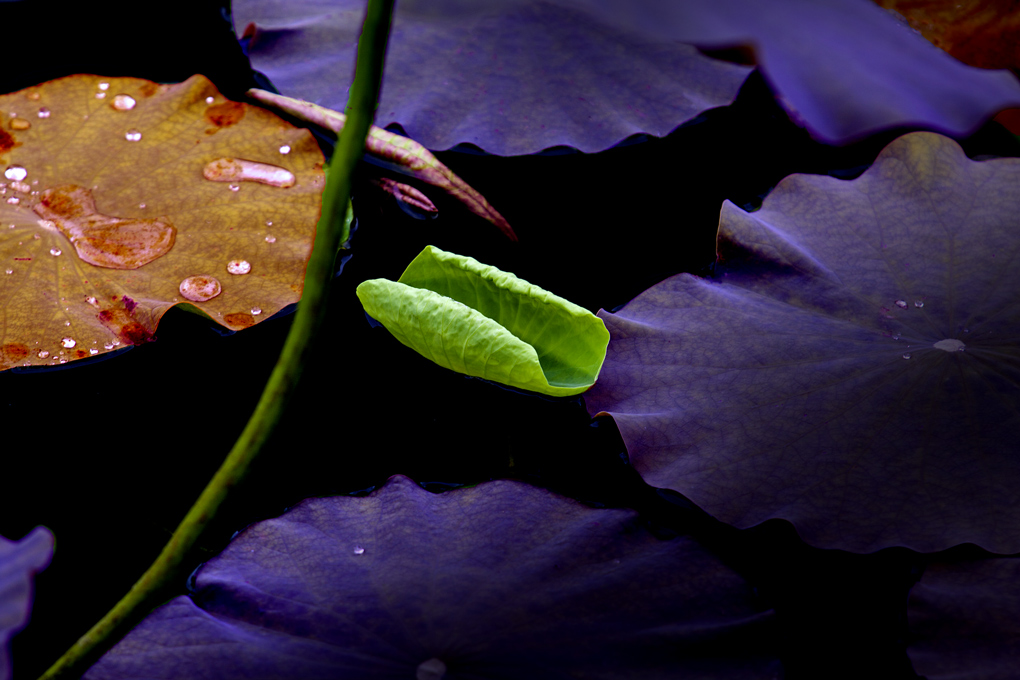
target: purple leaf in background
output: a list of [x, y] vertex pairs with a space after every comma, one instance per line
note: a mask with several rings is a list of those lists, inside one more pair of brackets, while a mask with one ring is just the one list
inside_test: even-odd
[[[402, 0], [396, 12], [377, 124], [400, 123], [410, 137], [435, 150], [467, 141], [499, 156], [531, 153], [562, 144], [588, 152], [603, 150], [638, 132], [662, 136], [705, 110], [730, 103], [749, 69], [705, 57], [683, 42], [708, 47], [750, 46], [782, 103], [819, 139], [841, 144], [888, 127], [917, 125], [954, 135], [967, 134], [1004, 107], [1020, 106], [1020, 83], [1008, 71], [988, 71], [967, 66], [950, 57], [877, 6], [862, 0], [709, 0], [620, 2], [600, 0], [497, 0], [466, 4], [456, 0]], [[234, 4], [235, 25], [240, 31], [252, 21], [259, 27], [248, 49], [254, 67], [266, 73], [283, 93], [341, 110], [353, 72], [354, 48], [364, 3], [353, 0], [311, 0], [283, 3], [266, 0], [237, 0]]]
[[9, 680], [11, 673], [8, 644], [12, 636], [23, 628], [29, 619], [32, 603], [32, 577], [49, 564], [53, 552], [54, 538], [49, 529], [39, 526], [16, 543], [0, 536], [0, 680]]
[[967, 135], [1001, 109], [1020, 105], [1020, 83], [1010, 72], [985, 70], [967, 66], [944, 53], [886, 11], [864, 0], [685, 0], [639, 0], [623, 3], [612, 0], [559, 0], [564, 3], [587, 7], [595, 3], [601, 17], [633, 32], [711, 47], [752, 46], [758, 63], [783, 105], [817, 137], [829, 143], [845, 143], [888, 127], [911, 126], [930, 128], [952, 135]]
[[[606, 25], [585, 9], [528, 0], [490, 0], [474, 3], [445, 0], [401, 0], [396, 7], [376, 125], [400, 124], [409, 136], [431, 149], [445, 149], [466, 141], [497, 155], [524, 155], [562, 144], [588, 152], [603, 150], [638, 132], [661, 136], [709, 109], [730, 104], [750, 69], [703, 56], [694, 47]], [[309, 0], [283, 3], [272, 0], [234, 0], [234, 25], [240, 33], [252, 21], [258, 28], [248, 47], [253, 67], [265, 73], [284, 94], [343, 111], [353, 72], [356, 42], [364, 12], [364, 0]]]
[[918, 584], [912, 588], [908, 602], [908, 616], [911, 641], [907, 651], [916, 671], [930, 680], [968, 679], [973, 680], [1006, 680], [1017, 677], [1020, 660], [1020, 559], [1014, 557], [962, 561], [928, 566]]
[[747, 528], [774, 517], [790, 520], [807, 543], [865, 553], [894, 545], [932, 552], [969, 541], [1000, 554], [1020, 551], [1020, 406], [1020, 159], [970, 161], [955, 142], [932, 133], [911, 133], [892, 142], [864, 175], [850, 182], [814, 175], [791, 175], [780, 182], [757, 212], [746, 213], [727, 202], [722, 207], [719, 229], [720, 277], [712, 281], [681, 273], [654, 286], [614, 314], [600, 311], [612, 337], [599, 381], [585, 396], [590, 413], [608, 412], [616, 419], [635, 467], [650, 485], [675, 489], [724, 522]]
[[641, 527], [633, 510], [596, 510], [522, 483], [499, 481], [439, 494], [427, 492], [399, 475], [368, 497], [310, 498], [276, 519], [252, 525], [198, 572], [192, 597], [178, 597], [151, 615], [86, 673], [87, 680], [146, 678], [329, 678], [549, 679], [554, 678], [772, 678], [777, 665], [766, 652], [772, 618], [755, 607], [750, 586], [691, 539], [658, 540]]

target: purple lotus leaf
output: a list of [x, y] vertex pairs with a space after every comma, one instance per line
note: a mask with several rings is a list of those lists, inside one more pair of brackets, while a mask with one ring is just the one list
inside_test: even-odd
[[718, 242], [720, 267], [714, 280], [681, 274], [650, 288], [616, 313], [599, 312], [612, 336], [600, 379], [585, 397], [590, 413], [608, 412], [616, 419], [635, 467], [649, 484], [678, 491], [724, 522], [747, 528], [774, 517], [790, 520], [807, 543], [865, 553], [894, 545], [932, 552], [970, 541], [998, 553], [1020, 552], [1020, 456], [1016, 455], [1020, 434], [1020, 241], [1016, 218], [1020, 211], [1020, 159], [969, 160], [953, 140], [922, 131], [900, 137], [884, 149], [870, 169], [852, 182], [814, 175], [791, 175], [780, 182], [757, 212], [747, 213], [726, 202], [721, 211]]
[[197, 573], [193, 595], [176, 598], [146, 619], [87, 673], [88, 680], [144, 678], [471, 678], [759, 678], [774, 677], [775, 659], [763, 651], [771, 629], [771, 615], [756, 608], [751, 589], [741, 578], [691, 539], [658, 540], [640, 526], [635, 511], [594, 509], [519, 482], [496, 481], [440, 494], [428, 493], [406, 478], [397, 476], [370, 496], [308, 499], [278, 518], [252, 525]]
[[632, 32], [709, 47], [750, 46], [763, 73], [792, 117], [823, 141], [842, 144], [886, 128], [904, 126], [928, 128], [956, 136], [969, 134], [1001, 109], [1020, 106], [1020, 82], [1007, 70], [990, 71], [965, 65], [934, 46], [891, 13], [871, 3], [858, 0], [774, 0], [768, 3], [755, 0], [639, 0], [622, 4], [613, 0], [560, 0], [582, 6], [594, 5], [599, 16]]
[[11, 673], [8, 644], [12, 636], [25, 626], [29, 619], [32, 605], [32, 580], [34, 575], [47, 567], [53, 554], [54, 537], [47, 528], [39, 526], [19, 541], [10, 541], [0, 536], [0, 680], [9, 680]]
[[916, 671], [930, 680], [967, 678], [977, 680], [1007, 679], [1015, 677], [1020, 664], [1020, 560], [1013, 557], [963, 560], [929, 566], [911, 591], [908, 603], [908, 618], [911, 642], [908, 653]]
[[[1008, 71], [989, 71], [966, 66], [939, 50], [883, 9], [862, 0], [777, 0], [765, 3], [758, 0], [645, 0], [625, 3], [602, 0], [495, 0], [474, 4], [451, 0], [404, 0], [397, 6], [377, 124], [397, 123], [428, 148], [444, 149], [465, 141], [500, 155], [531, 153], [562, 144], [588, 152], [602, 150], [638, 132], [662, 136], [707, 109], [730, 104], [749, 69], [706, 57], [691, 47], [750, 47], [766, 77], [791, 115], [823, 141], [844, 143], [888, 127], [917, 125], [955, 135], [967, 134], [1004, 107], [1020, 106], [1020, 82]], [[240, 0], [234, 3], [235, 26], [242, 31], [250, 22], [259, 27], [249, 45], [250, 60], [285, 93], [340, 110], [346, 102], [364, 3], [352, 0], [275, 3], [268, 0]]]
[[[751, 68], [708, 58], [692, 47], [667, 39], [653, 39], [603, 23], [584, 8], [576, 9], [549, 2], [502, 0], [473, 3], [402, 0], [396, 6], [376, 124], [399, 123], [409, 135], [431, 149], [445, 149], [466, 141], [498, 155], [528, 154], [564, 144], [587, 152], [603, 150], [638, 132], [661, 136], [706, 110], [731, 103]], [[251, 22], [258, 27], [248, 49], [253, 67], [265, 73], [283, 93], [343, 111], [353, 72], [356, 42], [364, 12], [364, 0], [319, 0], [281, 3], [268, 0], [243, 0], [233, 3], [235, 25], [240, 33]]]

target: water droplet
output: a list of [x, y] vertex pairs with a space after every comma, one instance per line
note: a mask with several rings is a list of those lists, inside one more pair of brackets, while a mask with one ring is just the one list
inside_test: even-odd
[[289, 154], [291, 150], [290, 146], [285, 144], [279, 147], [279, 153], [283, 155]]
[[443, 680], [447, 671], [447, 668], [444, 662], [437, 658], [432, 658], [420, 663], [416, 670], [415, 680]]
[[267, 220], [265, 223], [266, 226], [269, 227], [273, 225], [273, 221], [271, 220]]
[[276, 237], [271, 235], [267, 235], [265, 238], [265, 242], [272, 244], [276, 242]]
[[36, 101], [40, 99], [40, 93], [34, 91], [26, 94], [26, 97], [31, 100]]
[[89, 352], [90, 352], [91, 355], [95, 355], [98, 354], [99, 350], [95, 348], [90, 348]]
[[112, 108], [119, 111], [128, 111], [134, 108], [137, 103], [134, 98], [126, 94], [116, 94], [111, 103]]
[[76, 342], [73, 338], [69, 337], [64, 337], [61, 341], [62, 347], [69, 349], [75, 347]]
[[236, 259], [228, 262], [227, 265], [227, 271], [232, 274], [237, 275], [241, 275], [248, 274], [251, 269], [251, 265], [248, 261], [241, 259]]
[[39, 358], [44, 359], [48, 358], [50, 356], [50, 352], [45, 350], [40, 350], [37, 355]]
[[68, 360], [63, 358], [62, 357], [59, 361], [60, 364], [66, 364]]
[[109, 83], [107, 82], [100, 82], [97, 86], [99, 90], [104, 91], [108, 90], [109, 88]]
[[13, 111], [9, 113], [9, 117], [12, 118], [14, 118], [18, 116], [17, 112], [13, 112]]
[[356, 555], [360, 555], [364, 554], [365, 550], [364, 547], [360, 546], [355, 546], [353, 549], [353, 553]]
[[227, 187], [233, 192], [237, 192], [240, 190], [240, 186], [235, 184], [231, 184]]
[[253, 307], [251, 310], [251, 314], [254, 315], [259, 315], [261, 314], [263, 310], [261, 308], [257, 307]]
[[911, 354], [909, 353], [904, 353], [902, 356], [903, 359], [909, 359], [911, 358]]
[[34, 233], [36, 234], [33, 234], [33, 238], [34, 240], [38, 240], [42, 237], [37, 233]]
[[895, 303], [896, 306], [904, 309], [908, 307], [907, 302], [904, 300], [896, 300]]
[[115, 340], [112, 341], [112, 345], [115, 346], [117, 346], [121, 344], [120, 341], [115, 339]]
[[5, 201], [9, 204], [13, 205], [17, 205], [20, 203], [20, 199], [17, 197], [10, 197]]
[[[69, 327], [71, 324], [71, 322], [70, 321], [66, 321], [64, 325]], [[67, 311], [66, 308], [65, 311]]]
[[970, 330], [966, 328], [964, 328], [962, 332], [966, 334], [970, 332]]
[[31, 128], [31, 124], [28, 120], [21, 118], [15, 118], [10, 121], [9, 125], [12, 130], [20, 131], [27, 130]]
[[923, 308], [925, 303], [921, 300], [915, 300], [914, 305], [917, 308]]
[[96, 99], [104, 99], [106, 96], [106, 92], [98, 92], [94, 95]]
[[220, 158], [207, 163], [203, 170], [203, 175], [207, 180], [223, 182], [250, 181], [283, 188], [288, 188], [295, 185], [296, 181], [294, 174], [284, 168], [274, 165], [239, 159], [229, 158]]
[[4, 173], [5, 177], [10, 180], [23, 181], [27, 176], [28, 172], [25, 167], [18, 165], [9, 165]]
[[89, 304], [93, 306], [98, 306], [98, 301], [96, 297], [92, 296], [86, 296], [85, 301]]
[[28, 183], [19, 181], [14, 181], [9, 185], [12, 189], [22, 193], [28, 193], [31, 191], [31, 187]]
[[125, 140], [135, 142], [141, 140], [142, 136], [141, 132], [136, 129], [132, 128], [125, 133]]
[[13, 269], [9, 268], [8, 267], [5, 271], [6, 274], [9, 275], [13, 274]]
[[114, 345], [111, 343], [105, 343], [104, 346], [105, 349], [109, 350], [113, 349]]
[[210, 105], [214, 103], [215, 99], [213, 96], [207, 96], [205, 100], [206, 104], [210, 104]]
[[147, 207], [146, 203], [140, 203], [138, 207], [141, 209], [145, 209]]
[[897, 340], [898, 340], [901, 338], [901, 334], [897, 333], [895, 333], [894, 335], [893, 333], [892, 339]]
[[961, 341], [957, 339], [944, 339], [933, 344], [935, 348], [948, 352], [965, 351], [965, 344]]
[[41, 107], [37, 112], [38, 117], [43, 119], [51, 117], [51, 111], [45, 107]]
[[189, 300], [200, 302], [207, 301], [217, 296], [223, 291], [220, 283], [215, 277], [199, 275], [189, 277], [183, 280], [179, 286], [179, 290], [182, 296]]
[[60, 248], [54, 247], [49, 250], [50, 254], [54, 256], [58, 256], [62, 254], [62, 252]]

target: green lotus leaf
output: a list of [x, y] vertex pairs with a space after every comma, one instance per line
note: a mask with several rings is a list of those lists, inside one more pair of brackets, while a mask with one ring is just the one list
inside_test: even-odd
[[581, 393], [593, 385], [605, 359], [609, 335], [602, 320], [581, 307], [499, 269], [428, 245], [409, 265], [397, 282], [381, 279], [368, 280], [359, 285], [356, 293], [369, 314], [387, 328], [399, 341], [442, 366], [461, 373], [552, 396], [567, 396]]

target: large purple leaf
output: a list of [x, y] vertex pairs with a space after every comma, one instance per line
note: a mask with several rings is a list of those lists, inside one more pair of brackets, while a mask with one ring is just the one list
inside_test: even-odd
[[7, 645], [11, 637], [28, 622], [32, 604], [32, 577], [49, 564], [53, 552], [54, 538], [51, 532], [44, 527], [37, 527], [17, 543], [0, 537], [0, 680], [10, 680], [11, 668]]
[[[382, 126], [395, 121], [424, 146], [439, 150], [467, 141], [499, 155], [530, 153], [563, 144], [585, 151], [600, 151], [639, 131], [661, 136], [707, 109], [730, 103], [748, 69], [704, 57], [686, 43], [710, 47], [751, 46], [763, 71], [789, 111], [820, 139], [839, 144], [891, 126], [920, 126], [956, 135], [967, 133], [1001, 109], [1020, 105], [1020, 84], [1010, 72], [975, 69], [953, 59], [872, 3], [861, 0], [708, 0], [620, 2], [613, 0], [497, 0], [466, 4], [457, 0], [403, 0], [398, 4], [377, 121]], [[248, 50], [254, 67], [265, 72], [284, 93], [337, 109], [343, 108], [353, 69], [354, 47], [364, 3], [358, 0], [310, 0], [282, 3], [265, 0], [239, 0], [234, 3], [235, 26], [241, 31], [252, 21], [259, 27]]]
[[697, 0], [682, 2], [671, 0], [637, 0], [625, 4], [611, 0], [561, 0], [581, 5], [596, 4], [605, 20], [613, 20], [632, 30], [708, 47], [743, 45], [753, 48], [759, 66], [789, 112], [819, 138], [830, 143], [844, 143], [887, 127], [912, 126], [929, 128], [954, 135], [968, 134], [1001, 109], [1020, 105], [1020, 83], [1010, 72], [985, 70], [967, 66], [942, 52], [886, 11], [864, 0]]
[[175, 599], [153, 614], [88, 671], [87, 680], [144, 678], [437, 678], [477, 680], [487, 678], [774, 678], [774, 663], [761, 650], [770, 636], [770, 616], [757, 610], [748, 584], [690, 539], [657, 540], [640, 526], [633, 511], [593, 509], [518, 482], [493, 482], [434, 496], [403, 477], [394, 477], [381, 489], [364, 498], [342, 497], [306, 500], [279, 518], [251, 526], [197, 573], [194, 595]]
[[[594, 18], [590, 11], [530, 0], [490, 0], [474, 3], [427, 0], [402, 0], [397, 4], [376, 124], [383, 126], [395, 122], [428, 148], [445, 149], [466, 141], [498, 155], [526, 154], [562, 144], [588, 152], [603, 150], [634, 134], [645, 133], [662, 136], [706, 110], [731, 103], [750, 69], [706, 57], [692, 47], [623, 30]], [[268, 75], [281, 92], [338, 110], [344, 109], [353, 72], [355, 45], [365, 7], [364, 0], [309, 0], [283, 3], [272, 0], [237, 0], [232, 7], [238, 32], [254, 21], [259, 29], [248, 47], [253, 66]]]
[[928, 566], [920, 582], [911, 591], [908, 604], [908, 615], [911, 637], [908, 653], [916, 671], [930, 680], [1007, 680], [1017, 677], [1020, 660], [1020, 559], [1014, 557], [970, 560]]
[[585, 397], [590, 413], [609, 412], [616, 419], [636, 468], [650, 485], [675, 489], [725, 522], [745, 528], [775, 517], [790, 520], [807, 542], [818, 546], [866, 552], [897, 544], [928, 552], [971, 541], [995, 552], [1020, 552], [1020, 399], [1020, 159], [970, 161], [954, 141], [931, 133], [911, 133], [891, 143], [866, 173], [854, 181], [795, 174], [781, 181], [758, 212], [747, 213], [725, 202], [719, 222], [720, 276], [711, 281], [682, 273], [647, 290], [616, 314], [600, 312], [612, 336], [600, 379]]

